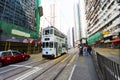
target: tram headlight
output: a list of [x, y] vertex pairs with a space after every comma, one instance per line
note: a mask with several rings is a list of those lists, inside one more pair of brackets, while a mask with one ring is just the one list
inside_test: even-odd
[[52, 51], [52, 49], [49, 50]]

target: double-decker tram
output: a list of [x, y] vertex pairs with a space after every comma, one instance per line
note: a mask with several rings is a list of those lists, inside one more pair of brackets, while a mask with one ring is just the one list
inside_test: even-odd
[[46, 58], [50, 57], [54, 58], [61, 55], [61, 54], [66, 53], [67, 53], [67, 39], [66, 35], [65, 35], [57, 29], [55, 27], [51, 26], [52, 27], [48, 27], [43, 29], [42, 40], [42, 57]]

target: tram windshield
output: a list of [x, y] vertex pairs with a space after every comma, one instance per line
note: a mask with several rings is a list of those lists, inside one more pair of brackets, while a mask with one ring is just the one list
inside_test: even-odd
[[44, 30], [44, 35], [54, 34], [53, 33], [53, 29], [48, 30], [50, 29], [46, 30]]
[[43, 42], [43, 48], [53, 48], [53, 42]]

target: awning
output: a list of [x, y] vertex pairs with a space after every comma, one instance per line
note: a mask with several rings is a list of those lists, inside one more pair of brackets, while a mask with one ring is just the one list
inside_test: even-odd
[[113, 42], [109, 39], [107, 40], [105, 40], [104, 43], [108, 43]]
[[93, 44], [101, 38], [101, 34], [102, 33], [98, 32], [96, 33], [92, 36], [87, 39], [88, 44]]
[[112, 36], [112, 34], [108, 34], [103, 36], [105, 38], [111, 36]]
[[120, 38], [118, 38], [113, 40], [111, 41], [113, 42], [120, 42]]

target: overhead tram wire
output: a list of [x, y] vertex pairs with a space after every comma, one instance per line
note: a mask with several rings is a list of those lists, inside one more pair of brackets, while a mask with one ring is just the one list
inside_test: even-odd
[[60, 5], [57, 5], [59, 8], [60, 13], [65, 20], [66, 24], [66, 25], [70, 26], [68, 22], [67, 21], [67, 20], [62, 11], [60, 7], [58, 6]]
[[43, 16], [46, 21], [52, 26], [52, 23], [44, 16]]

